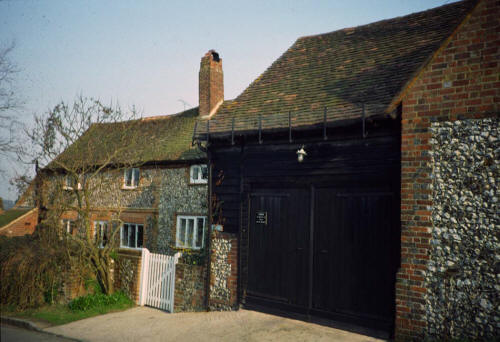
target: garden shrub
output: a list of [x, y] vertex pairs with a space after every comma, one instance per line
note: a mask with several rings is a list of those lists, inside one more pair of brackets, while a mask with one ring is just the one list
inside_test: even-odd
[[55, 230], [39, 225], [34, 234], [10, 238], [0, 237], [0, 290], [1, 304], [11, 306], [21, 309], [39, 306], [45, 303], [54, 303], [61, 292], [64, 274], [68, 271], [69, 267], [68, 253], [66, 249], [61, 247], [60, 238]]
[[71, 301], [68, 305], [71, 310], [76, 311], [85, 311], [98, 308], [104, 308], [110, 306], [122, 305], [125, 306], [130, 306], [134, 305], [132, 301], [124, 292], [118, 291], [110, 295], [107, 295], [100, 293], [91, 294], [79, 297]]

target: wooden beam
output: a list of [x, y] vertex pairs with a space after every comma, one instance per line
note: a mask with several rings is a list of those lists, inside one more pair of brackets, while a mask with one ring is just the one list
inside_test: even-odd
[[326, 140], [327, 140], [326, 122], [327, 112], [327, 108], [325, 105], [324, 109], [323, 118], [323, 139]]

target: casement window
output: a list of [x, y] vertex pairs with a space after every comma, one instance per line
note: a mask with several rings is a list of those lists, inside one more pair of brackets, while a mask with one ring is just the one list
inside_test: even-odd
[[130, 189], [137, 188], [139, 184], [140, 176], [140, 169], [138, 168], [128, 168], [124, 170], [124, 177], [123, 188]]
[[200, 165], [192, 165], [190, 168], [190, 183], [193, 184], [206, 184], [208, 181], [208, 170], [207, 165], [202, 164]]
[[[64, 178], [63, 185], [63, 189], [66, 190], [72, 190], [76, 188], [78, 190], [82, 190], [82, 185], [79, 181], [77, 182], [73, 176], [69, 175], [65, 175]], [[83, 179], [86, 179], [86, 176], [84, 176], [85, 178]]]
[[120, 247], [125, 248], [143, 248], [143, 238], [144, 230], [143, 225], [139, 224], [128, 223], [124, 223], [121, 228], [121, 238]]
[[73, 177], [69, 175], [65, 175], [64, 180], [63, 186], [64, 190], [72, 190], [76, 187], [80, 191], [82, 187], [80, 183], [75, 181], [74, 177]]
[[204, 246], [204, 236], [206, 217], [202, 216], [190, 216], [179, 215], [177, 218], [176, 241], [176, 247], [182, 248], [199, 249]]
[[109, 237], [108, 222], [106, 221], [94, 221], [94, 236], [97, 242], [98, 240], [99, 242], [99, 246], [102, 247], [106, 246], [108, 242]]
[[66, 219], [62, 219], [61, 222], [63, 230], [67, 233], [72, 235], [75, 229], [76, 225], [74, 220]]

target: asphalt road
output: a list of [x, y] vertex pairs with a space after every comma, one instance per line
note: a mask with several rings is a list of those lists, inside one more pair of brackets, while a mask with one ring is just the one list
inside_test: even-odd
[[13, 326], [2, 324], [0, 327], [0, 341], [5, 342], [16, 342], [20, 341], [27, 342], [66, 342], [70, 341], [73, 342], [75, 341], [55, 336], [51, 334], [42, 333]]

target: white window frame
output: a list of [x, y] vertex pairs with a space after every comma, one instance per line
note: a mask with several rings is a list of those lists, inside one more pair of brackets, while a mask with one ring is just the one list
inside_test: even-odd
[[[138, 187], [140, 179], [140, 168], [128, 168], [124, 169], [123, 179], [123, 183], [122, 188], [125, 189], [134, 189]], [[127, 185], [127, 173], [130, 169], [131, 171], [131, 185]], [[137, 173], [134, 171], [137, 170]]]
[[[64, 180], [63, 189], [66, 190], [72, 190], [74, 189], [72, 185], [71, 186], [72, 181], [72, 177], [69, 175], [65, 175]], [[80, 182], [77, 182], [77, 190], [81, 190], [82, 188], [82, 186]]]
[[[195, 165], [191, 165], [189, 175], [190, 173], [190, 184], [206, 184], [208, 183], [208, 166], [205, 164], [197, 164]], [[203, 178], [203, 170], [202, 172], [203, 167], [207, 169], [207, 178]], [[197, 174], [198, 175], [195, 179], [194, 175], [196, 167], [200, 169], [199, 170]]]
[[[109, 223], [110, 222], [101, 220], [99, 221], [95, 221], [93, 222], [94, 226], [94, 232], [93, 230], [94, 239], [98, 238], [97, 237], [97, 228], [99, 228], [100, 232], [100, 236], [103, 237], [103, 229], [104, 227], [107, 228], [109, 227]], [[102, 248], [104, 247], [103, 241], [101, 237], [101, 241], [99, 243], [99, 247]], [[109, 235], [107, 243], [109, 243]]]
[[[204, 247], [205, 233], [206, 224], [207, 220], [206, 216], [182, 215], [177, 215], [176, 234], [176, 247], [178, 248], [191, 249], [198, 250]], [[188, 237], [185, 230], [183, 234], [184, 236], [184, 241], [181, 241], [181, 229], [182, 231], [181, 222], [182, 219], [189, 220], [193, 220], [193, 231], [198, 232], [198, 220], [203, 218], [203, 224], [201, 238], [201, 245], [197, 246], [197, 234], [192, 234], [192, 240], [188, 242]]]
[[[143, 224], [131, 223], [123, 223], [121, 227], [120, 228], [120, 248], [136, 249], [140, 249], [143, 248], [144, 244], [144, 226]], [[124, 226], [127, 225], [129, 230], [131, 226], [135, 226], [135, 245], [137, 246], [133, 247], [129, 246], [130, 242], [130, 235], [128, 232], [127, 241], [127, 245], [123, 245], [124, 236], [123, 238], [124, 230]], [[137, 244], [138, 238], [138, 234], [139, 230], [138, 227], [142, 227], [142, 246], [138, 247]]]
[[[64, 230], [67, 234], [71, 234], [71, 224], [75, 224], [75, 221], [71, 219], [61, 219], [61, 224]], [[75, 227], [74, 225], [73, 229]]]

